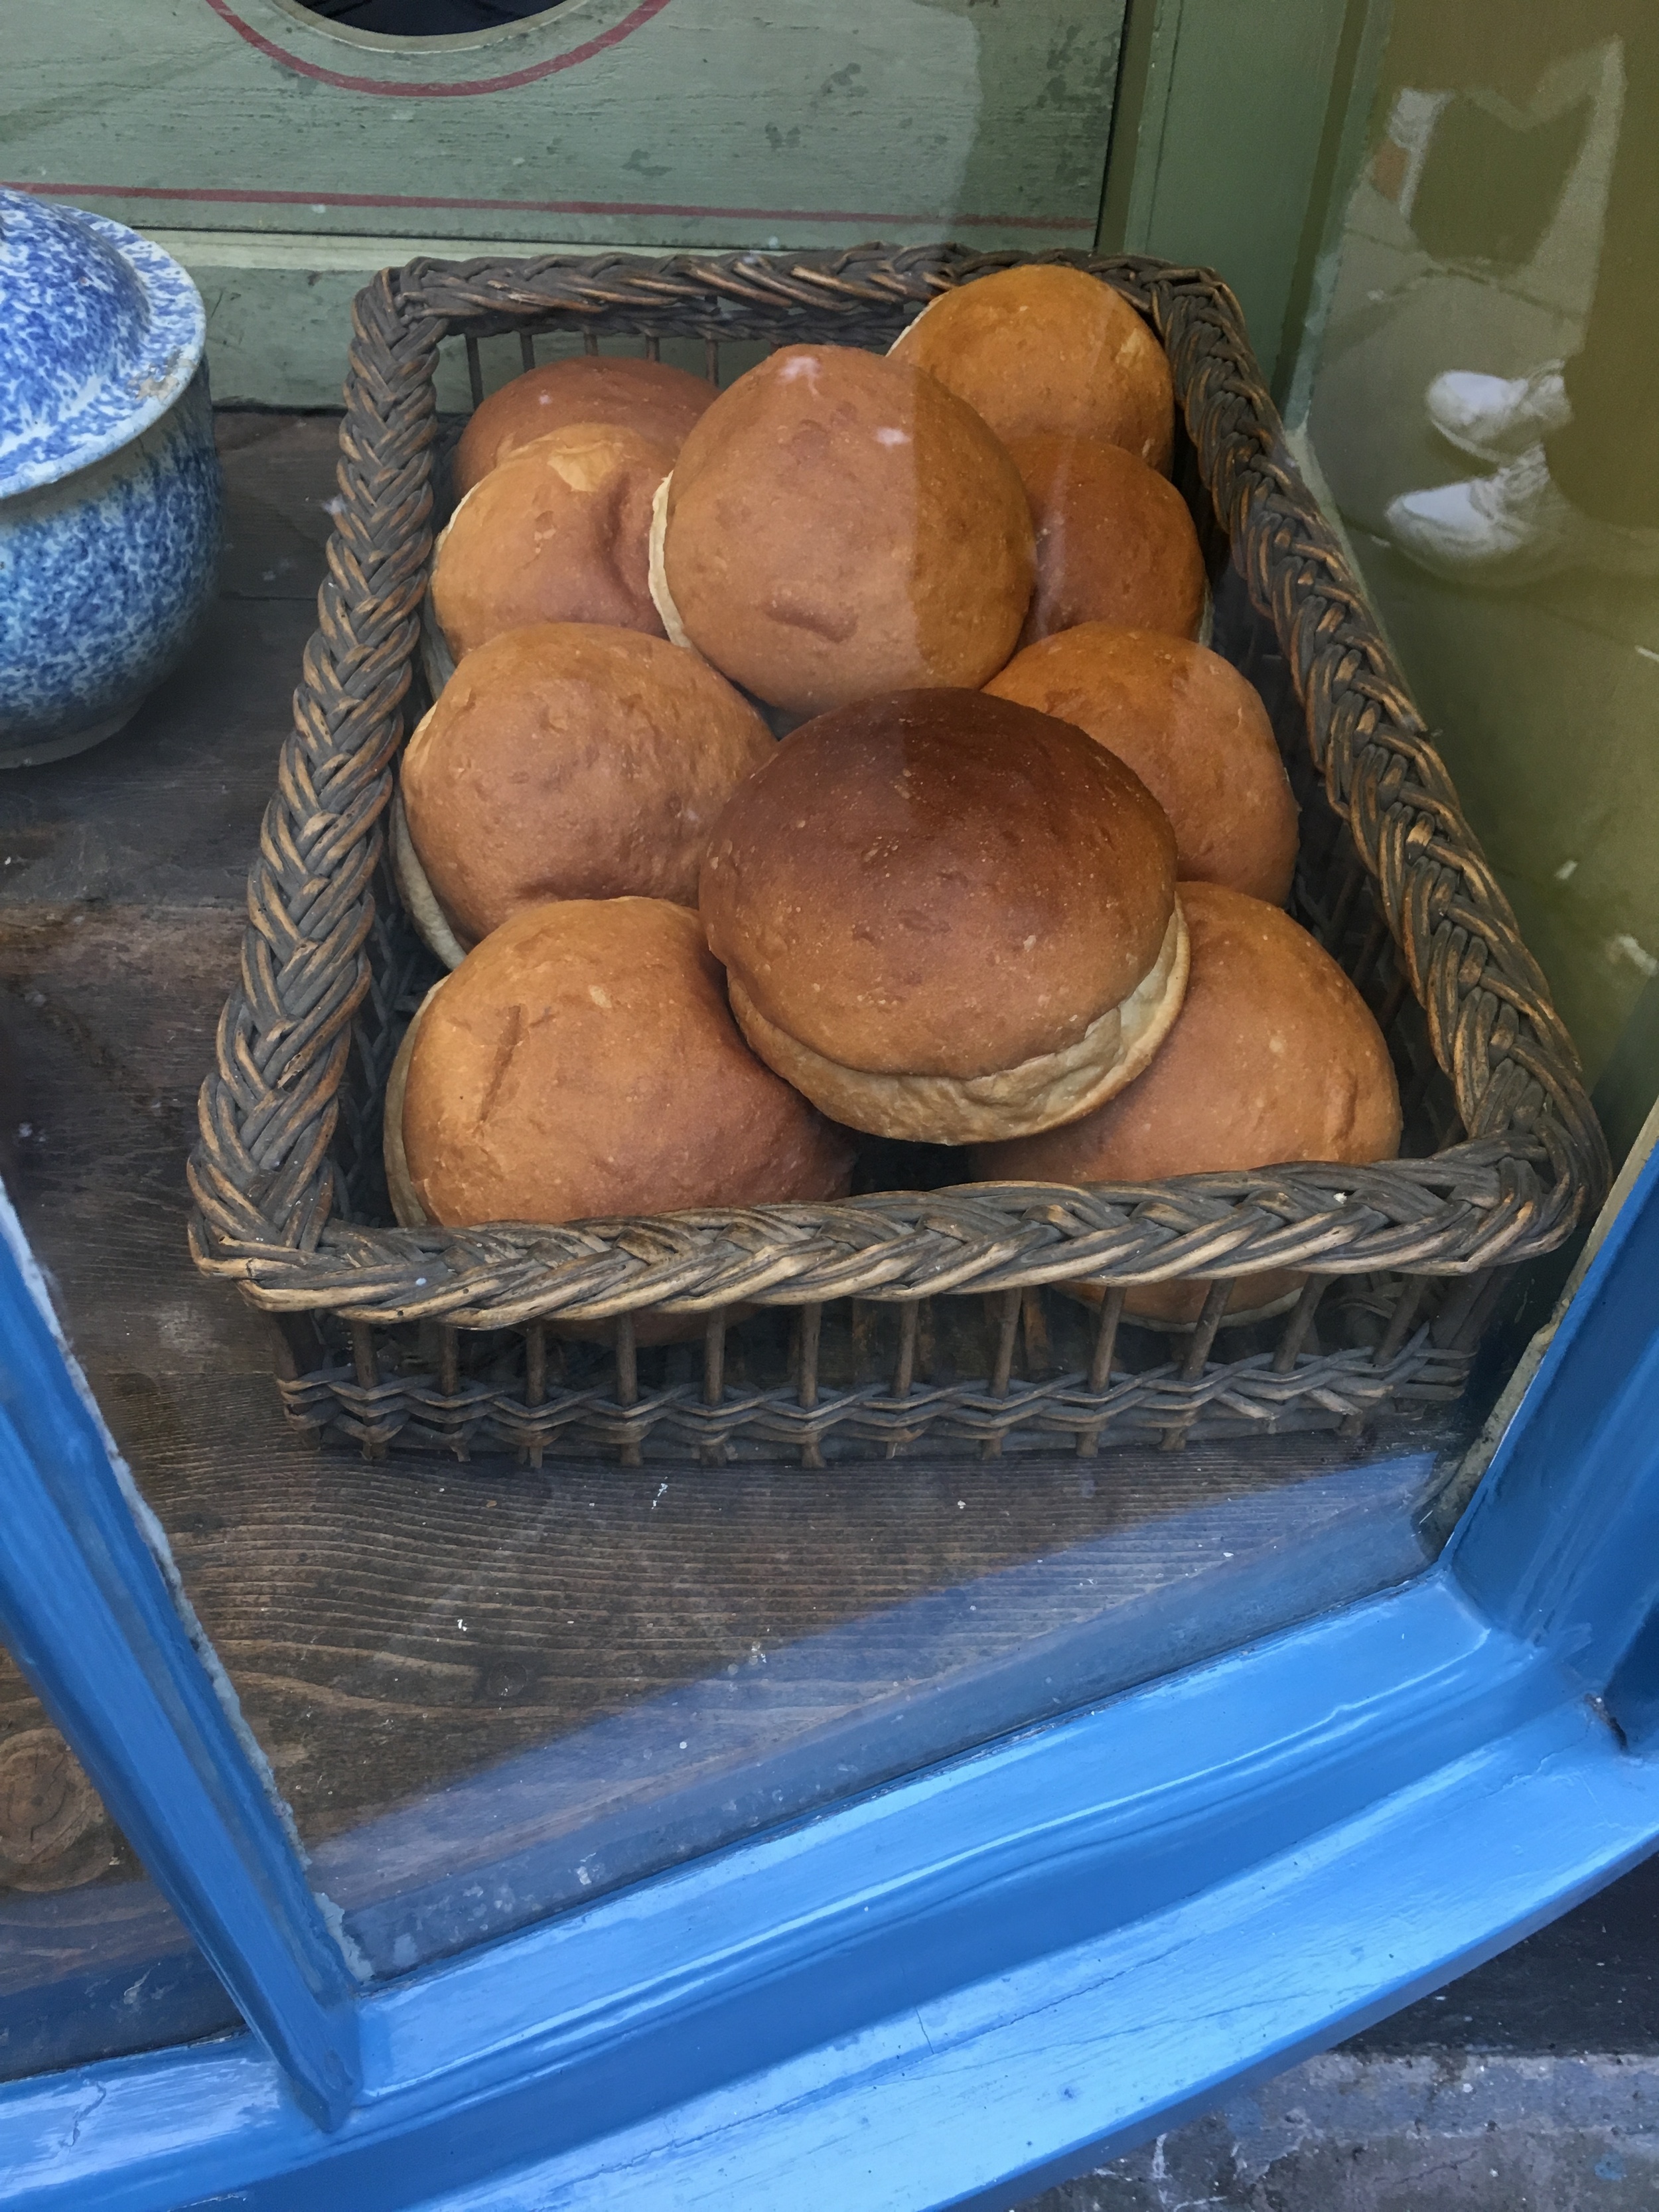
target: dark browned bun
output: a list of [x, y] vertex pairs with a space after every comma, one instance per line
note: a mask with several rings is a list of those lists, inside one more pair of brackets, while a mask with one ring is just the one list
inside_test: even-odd
[[1042, 1128], [1081, 1114], [1128, 1081], [1157, 1048], [1185, 988], [1185, 936], [1175, 896], [1174, 836], [1151, 793], [1117, 759], [1068, 725], [985, 694], [955, 690], [893, 694], [819, 717], [783, 739], [767, 764], [736, 792], [711, 839], [699, 896], [713, 951], [726, 963], [732, 1008], [756, 1051], [836, 1120], [886, 1136], [954, 1143]]
[[466, 657], [411, 738], [402, 763], [401, 789], [410, 836], [434, 896], [462, 944], [476, 943], [523, 908], [556, 899], [611, 899], [632, 894], [694, 904], [702, 857], [719, 813], [737, 785], [770, 757], [775, 743], [756, 711], [698, 656], [634, 630], [551, 623], [505, 632]]
[[1105, 622], [1191, 638], [1200, 630], [1207, 582], [1197, 532], [1185, 501], [1169, 480], [1122, 447], [1092, 440], [1046, 434], [1011, 441], [1008, 448], [1025, 485], [1036, 529], [1036, 586], [1020, 640], [1023, 646], [1084, 623]]
[[702, 416], [682, 447], [663, 504], [659, 573], [669, 635], [683, 634], [727, 676], [772, 705], [809, 715], [891, 689], [980, 684], [1008, 659], [1019, 634], [1033, 582], [1031, 520], [1018, 474], [1006, 452], [972, 410], [920, 370], [853, 348], [787, 347], [737, 380]]
[[931, 373], [972, 406], [1004, 441], [1043, 433], [1094, 439], [1125, 448], [1158, 471], [1168, 471], [1173, 443], [1173, 389], [1168, 358], [1153, 332], [1121, 296], [1099, 279], [1065, 267], [1030, 265], [980, 277], [939, 295], [900, 337], [892, 353]]
[[673, 465], [673, 452], [632, 430], [605, 424], [578, 424], [526, 446], [483, 477], [458, 507], [435, 549], [430, 587], [434, 617], [456, 662], [496, 635], [526, 624], [551, 622], [606, 624], [665, 635], [649, 588], [649, 543], [653, 495]]
[[400, 1115], [387, 1132], [388, 1171], [429, 1221], [456, 1226], [494, 1221], [541, 1222], [838, 1197], [849, 1187], [852, 1144], [749, 1051], [730, 1015], [721, 975], [694, 913], [663, 901], [635, 899], [556, 902], [520, 913], [487, 939], [428, 997], [402, 1076]]
[[674, 453], [716, 392], [712, 384], [678, 368], [645, 360], [612, 356], [586, 356], [525, 372], [486, 398], [470, 418], [456, 448], [453, 465], [455, 495], [461, 496], [512, 453], [545, 435], [578, 423], [603, 423], [627, 428]]
[[[1163, 1048], [1146, 1072], [1097, 1112], [1046, 1134], [975, 1149], [975, 1173], [986, 1182], [1143, 1182], [1206, 1171], [1239, 1171], [1302, 1161], [1367, 1164], [1395, 1157], [1402, 1127], [1397, 1084], [1384, 1038], [1357, 988], [1312, 937], [1276, 908], [1212, 884], [1182, 886], [1191, 940], [1191, 975], [1185, 1003]], [[1209, 1285], [1203, 1279], [1133, 1287], [1125, 1302], [1128, 1312], [1173, 1323], [1195, 1320]], [[1283, 1269], [1241, 1277], [1231, 1304], [1236, 1312], [1257, 1312], [1294, 1293], [1303, 1277]], [[1098, 1286], [1075, 1286], [1099, 1299]]]
[[1228, 662], [1194, 642], [1145, 631], [1091, 623], [1061, 632], [1024, 650], [987, 687], [992, 692], [1074, 724], [1128, 763], [1157, 798], [1175, 829], [1180, 878], [1217, 883], [1279, 906], [1289, 895], [1297, 849], [1297, 813], [1271, 723], [1255, 688]]

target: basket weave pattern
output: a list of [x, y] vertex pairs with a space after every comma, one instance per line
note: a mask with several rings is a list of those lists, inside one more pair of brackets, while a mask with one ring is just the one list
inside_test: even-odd
[[[1091, 1190], [987, 1186], [568, 1225], [408, 1231], [369, 1224], [384, 1075], [422, 959], [383, 864], [383, 830], [414, 670], [433, 523], [436, 349], [446, 338], [555, 331], [706, 342], [888, 343], [914, 307], [962, 279], [1026, 257], [933, 248], [822, 255], [410, 264], [358, 295], [329, 570], [251, 881], [240, 980], [224, 1012], [191, 1166], [196, 1261], [290, 1325], [287, 1405], [307, 1427], [337, 1423], [375, 1450], [406, 1429], [457, 1449], [483, 1436], [533, 1455], [557, 1443], [636, 1454], [646, 1437], [718, 1455], [735, 1435], [812, 1459], [829, 1434], [889, 1452], [930, 1429], [993, 1450], [1016, 1431], [1085, 1450], [1101, 1435], [1278, 1425], [1287, 1409], [1350, 1426], [1388, 1403], [1455, 1393], [1492, 1272], [1552, 1249], [1598, 1200], [1607, 1165], [1571, 1044], [1334, 537], [1293, 470], [1231, 295], [1212, 275], [1139, 258], [1042, 256], [1087, 268], [1122, 291], [1166, 343], [1200, 479], [1255, 607], [1270, 620], [1306, 725], [1306, 780], [1346, 841], [1325, 890], [1331, 949], [1358, 890], [1376, 908], [1376, 942], [1421, 1020], [1463, 1135], [1432, 1155], [1364, 1168], [1312, 1165]], [[909, 1367], [824, 1396], [815, 1383], [817, 1318], [826, 1300], [915, 1301], [974, 1292], [1001, 1299], [985, 1379], [927, 1389]], [[1221, 1306], [1215, 1293], [1177, 1361], [1115, 1381], [1112, 1340], [1127, 1285], [1291, 1267], [1317, 1273], [1273, 1352], [1211, 1362]], [[712, 1324], [701, 1380], [640, 1393], [629, 1317], [649, 1307], [718, 1316], [738, 1301], [803, 1310], [790, 1388], [727, 1391]], [[1112, 1285], [1087, 1371], [1017, 1382], [1009, 1359], [1034, 1287], [1085, 1277]], [[1309, 1355], [1299, 1348], [1324, 1284], [1383, 1272], [1406, 1278], [1378, 1342]], [[619, 1323], [615, 1378], [605, 1387], [550, 1387], [544, 1321]], [[521, 1362], [507, 1382], [462, 1376], [458, 1333], [520, 1331]], [[1422, 1296], [1437, 1277], [1465, 1279], [1451, 1298]]]

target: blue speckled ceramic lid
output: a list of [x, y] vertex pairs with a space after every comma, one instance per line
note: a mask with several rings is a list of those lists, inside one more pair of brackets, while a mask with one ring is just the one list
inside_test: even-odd
[[190, 276], [165, 252], [125, 226], [81, 210], [0, 188], [0, 496], [36, 488], [87, 465], [125, 445], [161, 416], [189, 383], [202, 356], [205, 313]]

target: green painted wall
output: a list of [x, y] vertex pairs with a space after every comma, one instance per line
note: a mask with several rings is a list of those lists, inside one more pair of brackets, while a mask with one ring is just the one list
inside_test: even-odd
[[1367, 14], [1365, 0], [1134, 0], [1127, 28], [1123, 77], [1101, 231], [1103, 244], [1218, 269], [1239, 296], [1258, 355], [1272, 377], [1286, 351], [1286, 319], [1302, 289], [1301, 274], [1322, 226], [1333, 135], [1340, 136], [1352, 83], [1353, 24]]

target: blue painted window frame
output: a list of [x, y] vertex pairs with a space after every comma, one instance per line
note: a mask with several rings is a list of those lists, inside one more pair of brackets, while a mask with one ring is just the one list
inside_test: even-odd
[[11, 1245], [0, 1242], [0, 1625], [23, 1668], [250, 2024], [252, 2034], [41, 2075], [0, 2089], [0, 2203], [20, 2208], [343, 2207], [559, 2208], [998, 2205], [1108, 2154], [1411, 2000], [1558, 1913], [1659, 1844], [1659, 1152], [1611, 1225], [1459, 1530], [1437, 1565], [1409, 1583], [670, 1872], [396, 1982], [359, 1987], [324, 1924], [229, 1692], [170, 1583], [165, 1556]]

